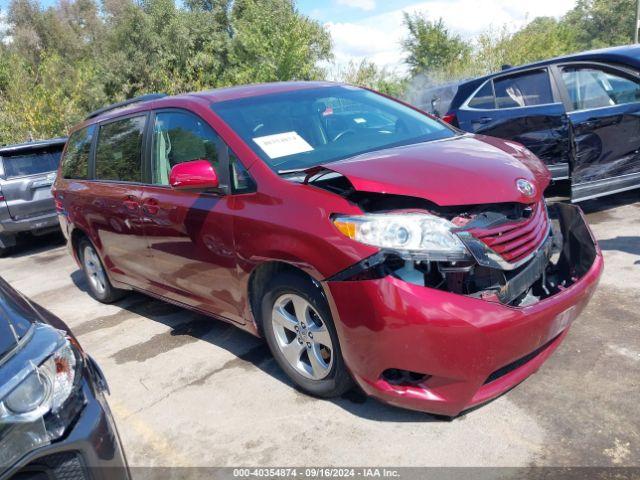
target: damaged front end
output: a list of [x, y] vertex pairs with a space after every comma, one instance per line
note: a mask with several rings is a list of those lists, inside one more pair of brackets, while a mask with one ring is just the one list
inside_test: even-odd
[[[380, 278], [391, 275], [413, 284], [512, 306], [529, 306], [554, 295], [569, 287], [581, 278], [595, 262], [597, 252], [595, 243], [579, 207], [563, 204], [546, 205], [544, 199], [529, 205], [518, 203], [503, 203], [476, 206], [442, 207], [420, 198], [356, 191], [345, 177], [324, 171], [306, 177], [309, 183], [337, 193], [355, 203], [370, 217], [389, 217], [391, 222], [397, 216], [405, 215], [423, 221], [435, 218], [448, 222], [450, 232], [465, 247], [461, 250], [430, 251], [407, 250], [381, 247], [378, 253], [332, 276], [328, 281], [353, 281]], [[343, 233], [350, 235], [351, 223], [340, 224], [333, 221]], [[441, 228], [437, 221], [433, 227], [428, 223], [426, 228]], [[374, 227], [366, 226], [368, 233]]]

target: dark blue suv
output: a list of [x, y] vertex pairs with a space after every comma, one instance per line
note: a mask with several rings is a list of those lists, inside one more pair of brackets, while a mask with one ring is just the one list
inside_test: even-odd
[[497, 137], [522, 143], [544, 161], [550, 169], [555, 180], [571, 179], [571, 197], [574, 202], [640, 187], [640, 46], [635, 45], [580, 53], [513, 68], [507, 68], [500, 72], [459, 84], [449, 106], [440, 104], [442, 95], [436, 88], [422, 93], [420, 103], [423, 108], [437, 114], [441, 114], [444, 120], [465, 131]]

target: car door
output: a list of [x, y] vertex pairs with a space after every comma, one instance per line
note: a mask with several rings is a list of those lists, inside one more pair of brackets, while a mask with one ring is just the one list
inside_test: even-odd
[[8, 151], [3, 153], [0, 163], [0, 192], [6, 203], [9, 214], [13, 220], [23, 220], [53, 213], [55, 211], [53, 199], [51, 193], [51, 186], [55, 179], [55, 174], [60, 160], [63, 144], [54, 144], [49, 146]]
[[[233, 213], [228, 185], [228, 157], [226, 146], [208, 123], [191, 112], [179, 109], [158, 110], [152, 115], [149, 142], [151, 166], [151, 184], [145, 186], [142, 198], [142, 213], [145, 232], [154, 270], [151, 286], [156, 293], [215, 315], [224, 317], [240, 323], [244, 322], [239, 300], [240, 285], [236, 272], [236, 259], [233, 241]], [[220, 188], [215, 191], [194, 191], [174, 190], [168, 185], [171, 168], [177, 164], [195, 160], [208, 160], [213, 166], [220, 177]]]
[[603, 64], [572, 63], [558, 66], [558, 74], [564, 90], [565, 101], [574, 134], [574, 156], [571, 168], [572, 190], [572, 201], [579, 201], [633, 188], [640, 187], [640, 75], [636, 72]]
[[99, 126], [95, 149], [92, 180], [89, 188], [91, 200], [85, 207], [90, 229], [105, 266], [117, 280], [139, 287], [144, 287], [150, 274], [147, 247], [140, 211], [141, 207], [142, 183], [144, 177], [142, 157], [143, 153], [143, 140], [148, 114], [143, 112], [107, 121]]
[[570, 153], [570, 137], [569, 124], [564, 105], [553, 80], [550, 76], [548, 68], [543, 67], [492, 78], [486, 81], [460, 108], [457, 115], [460, 128], [467, 131], [516, 141], [524, 145], [545, 162], [556, 180], [567, 178]]

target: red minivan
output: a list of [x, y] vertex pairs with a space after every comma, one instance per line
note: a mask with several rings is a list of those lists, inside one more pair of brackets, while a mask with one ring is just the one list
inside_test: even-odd
[[408, 105], [366, 89], [325, 82], [295, 82], [238, 87], [177, 96], [148, 95], [107, 107], [93, 114], [71, 132], [53, 190], [61, 224], [72, 253], [85, 274], [91, 294], [100, 302], [114, 302], [128, 290], [136, 290], [234, 324], [266, 340], [277, 362], [296, 385], [313, 396], [337, 396], [357, 384], [370, 395], [394, 405], [450, 416], [499, 396], [537, 370], [566, 336], [569, 326], [591, 298], [603, 267], [602, 256], [579, 208], [565, 204], [546, 205], [543, 193], [551, 178], [547, 169], [534, 155], [517, 143], [461, 132]]

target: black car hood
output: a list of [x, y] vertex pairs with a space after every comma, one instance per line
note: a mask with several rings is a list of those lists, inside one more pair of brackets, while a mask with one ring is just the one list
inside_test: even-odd
[[0, 359], [17, 346], [19, 342], [28, 332], [32, 324], [37, 321], [42, 321], [41, 316], [39, 314], [21, 294], [12, 289], [4, 280], [0, 278]]

